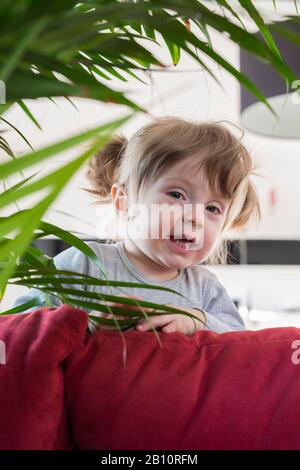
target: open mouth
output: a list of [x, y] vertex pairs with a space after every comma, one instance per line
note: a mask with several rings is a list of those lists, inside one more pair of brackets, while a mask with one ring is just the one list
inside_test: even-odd
[[196, 239], [194, 236], [193, 238], [184, 235], [183, 238], [174, 238], [174, 235], [170, 235], [170, 241], [175, 245], [184, 249], [185, 249], [189, 248], [195, 241]]

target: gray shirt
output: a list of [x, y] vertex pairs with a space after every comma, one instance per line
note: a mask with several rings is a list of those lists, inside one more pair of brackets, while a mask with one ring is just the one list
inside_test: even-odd
[[[196, 265], [181, 269], [176, 278], [166, 281], [156, 282], [145, 277], [129, 259], [126, 252], [122, 241], [107, 244], [92, 241], [87, 243], [93, 250], [104, 266], [109, 280], [139, 282], [169, 288], [183, 294], [184, 298], [171, 292], [135, 287], [117, 287], [82, 285], [62, 285], [66, 287], [80, 289], [84, 291], [117, 295], [125, 294], [138, 296], [144, 300], [162, 304], [172, 304], [177, 307], [198, 308], [205, 311], [207, 320], [206, 329], [221, 333], [229, 331], [246, 329], [242, 318], [225, 288], [214, 273], [204, 266]], [[74, 271], [95, 277], [99, 279], [105, 279], [104, 275], [94, 261], [89, 258], [76, 248], [70, 247], [53, 258], [57, 269]], [[35, 297], [39, 296], [41, 306], [46, 305], [45, 293], [33, 288], [16, 300], [14, 306], [24, 303]], [[51, 295], [51, 304], [58, 306], [61, 302], [55, 297]], [[33, 307], [23, 312], [30, 312], [38, 307]], [[88, 313], [92, 311], [85, 308]]]

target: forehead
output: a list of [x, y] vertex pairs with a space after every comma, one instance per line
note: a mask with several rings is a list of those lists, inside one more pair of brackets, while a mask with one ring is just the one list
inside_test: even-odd
[[182, 177], [180, 178], [185, 179], [188, 181], [192, 179], [198, 181], [203, 178], [203, 170], [196, 167], [199, 167], [200, 159], [190, 158], [192, 157], [187, 157], [178, 162], [172, 163], [171, 162], [170, 166], [164, 169], [162, 174], [160, 174], [159, 179], [165, 180], [169, 178], [177, 178]]
[[193, 157], [189, 157], [175, 164], [161, 175], [160, 179], [163, 183], [168, 184], [182, 184], [188, 188], [198, 190], [196, 189], [202, 188], [213, 195], [221, 198], [226, 199], [224, 195], [219, 191], [215, 188], [209, 187], [208, 180], [202, 168], [199, 168], [200, 159], [198, 155], [198, 158]]
[[201, 162], [201, 158], [198, 154], [197, 156], [191, 156], [183, 158], [181, 161], [172, 164], [169, 168], [165, 170], [164, 175], [166, 177], [171, 177], [179, 175], [184, 178], [188, 179], [197, 177], [199, 178], [203, 172], [201, 169], [199, 171], [199, 165]]

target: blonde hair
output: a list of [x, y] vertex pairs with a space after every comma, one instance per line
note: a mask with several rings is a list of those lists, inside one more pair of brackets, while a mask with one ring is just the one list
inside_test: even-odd
[[[104, 203], [111, 202], [111, 187], [115, 182], [125, 186], [128, 192], [135, 202], [139, 201], [140, 192], [145, 189], [168, 169], [172, 166], [186, 158], [193, 156], [199, 159], [198, 169], [203, 169], [211, 189], [218, 191], [230, 201], [229, 207], [222, 231], [227, 228], [238, 230], [244, 228], [254, 216], [260, 221], [261, 215], [258, 197], [250, 177], [255, 174], [252, 159], [248, 151], [241, 141], [243, 134], [238, 138], [219, 122], [192, 122], [176, 117], [170, 116], [155, 119], [135, 132], [129, 140], [121, 134], [117, 135], [97, 154], [90, 159], [88, 166], [87, 175], [92, 187], [85, 189], [97, 197], [98, 203]], [[208, 259], [209, 263], [226, 263], [226, 243], [220, 239], [220, 242]]]

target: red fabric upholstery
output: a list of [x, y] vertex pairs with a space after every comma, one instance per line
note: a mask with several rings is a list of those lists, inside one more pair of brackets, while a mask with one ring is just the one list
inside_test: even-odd
[[0, 449], [68, 449], [73, 447], [65, 412], [63, 362], [74, 349], [84, 341], [87, 324], [87, 314], [81, 310], [74, 309], [64, 304], [56, 309], [44, 307], [27, 314], [19, 314], [0, 316], [0, 338], [1, 342], [0, 373]]
[[118, 332], [100, 331], [87, 339], [87, 343], [79, 347], [67, 358], [65, 374], [67, 407], [75, 441], [81, 449], [195, 449], [300, 449], [299, 425], [300, 421], [300, 367], [292, 362], [292, 342], [300, 339], [300, 330], [295, 328], [277, 328], [258, 331], [245, 331], [216, 334], [212, 332], [199, 332], [192, 338], [179, 333], [168, 334], [160, 333], [163, 348], [160, 347], [153, 332], [129, 331], [125, 333], [127, 361], [124, 369], [123, 362], [124, 343]]
[[[1, 345], [5, 344], [5, 364], [3, 364], [3, 348], [0, 348], [0, 449], [70, 449], [74, 447], [87, 449], [300, 449], [298, 426], [300, 419], [299, 397], [300, 375], [300, 328], [283, 328], [225, 333], [221, 335], [206, 331], [191, 337], [178, 333], [169, 334], [159, 333], [161, 348], [154, 333], [130, 331], [123, 334], [126, 350], [120, 333], [106, 331], [97, 333], [92, 336], [86, 335], [87, 316], [84, 311], [64, 305], [56, 309], [41, 308], [32, 313], [20, 315], [0, 316], [0, 335]], [[122, 365], [126, 352], [126, 368]]]

